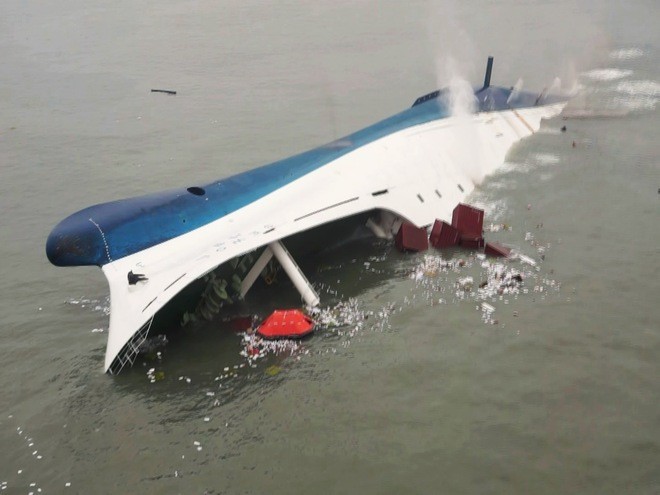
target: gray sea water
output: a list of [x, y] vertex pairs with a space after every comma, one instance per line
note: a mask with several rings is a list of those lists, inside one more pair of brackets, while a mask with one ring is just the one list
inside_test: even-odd
[[[660, 162], [658, 101], [660, 97], [660, 8], [656, 1], [366, 1], [301, 2], [144, 0], [106, 2], [5, 0], [0, 7], [0, 447], [0, 493], [398, 493], [660, 493]], [[489, 273], [471, 253], [442, 253], [446, 259], [465, 258], [466, 266], [442, 270], [436, 253], [403, 256], [382, 241], [334, 252], [310, 277], [322, 290], [324, 310], [343, 303], [339, 327], [326, 330], [298, 348], [245, 365], [240, 339], [217, 322], [193, 328], [164, 349], [161, 361], [143, 361], [115, 378], [101, 373], [108, 327], [108, 289], [101, 271], [94, 268], [61, 269], [49, 265], [43, 248], [50, 229], [68, 214], [95, 203], [213, 180], [328, 142], [399, 111], [457, 73], [478, 86], [487, 55], [495, 55], [494, 83], [541, 90], [556, 78], [579, 91], [562, 116], [545, 123], [539, 133], [513, 147], [503, 168], [479, 186], [469, 200], [486, 209], [486, 224], [511, 228], [486, 235], [515, 247], [537, 263], [507, 262], [502, 269], [526, 272], [520, 293], [488, 296], [457, 288], [457, 282], [471, 276], [477, 285]], [[296, 296], [280, 295], [250, 303], [256, 313]], [[177, 96], [150, 93], [152, 88], [177, 90]], [[496, 309], [484, 314], [482, 301]]]

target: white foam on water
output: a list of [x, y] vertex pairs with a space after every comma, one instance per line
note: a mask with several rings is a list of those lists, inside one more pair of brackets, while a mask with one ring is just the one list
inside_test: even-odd
[[99, 312], [105, 315], [110, 315], [110, 303], [109, 296], [102, 299], [104, 300], [85, 298], [86, 297], [76, 298], [70, 298], [65, 301], [65, 304], [76, 306], [94, 312]]
[[543, 127], [537, 131], [537, 134], [552, 135], [557, 135], [561, 134], [561, 130], [559, 128], [547, 127]]
[[548, 153], [535, 153], [531, 155], [532, 160], [536, 163], [543, 166], [554, 165], [560, 162], [560, 158], [556, 155]]
[[630, 60], [639, 58], [643, 56], [644, 52], [639, 48], [631, 48], [629, 49], [620, 49], [612, 51], [609, 55], [611, 59], [620, 60]]
[[514, 162], [506, 161], [491, 174], [491, 177], [495, 177], [506, 174], [512, 172], [524, 170], [528, 168], [526, 164], [518, 162]]
[[594, 69], [583, 74], [590, 79], [596, 81], [612, 81], [622, 79], [628, 77], [632, 75], [633, 71], [628, 69], [606, 68], [602, 69]]
[[490, 190], [508, 190], [513, 188], [515, 184], [515, 181], [502, 178], [498, 178], [489, 181], [487, 187]]
[[543, 173], [539, 175], [538, 178], [540, 182], [546, 182], [553, 178], [555, 174], [551, 173]]
[[660, 97], [660, 84], [654, 81], [646, 80], [635, 80], [633, 81], [622, 81], [618, 83], [614, 89], [618, 94], [613, 98], [613, 102], [619, 106], [623, 107], [630, 110], [654, 110]]
[[616, 90], [618, 92], [631, 95], [660, 96], [660, 85], [658, 82], [647, 80], [635, 80], [631, 81], [623, 81], [616, 85]]
[[470, 203], [475, 207], [483, 209], [489, 221], [495, 222], [499, 222], [506, 217], [505, 212], [507, 211], [508, 207], [506, 200], [502, 199], [493, 200], [485, 198], [476, 198]]

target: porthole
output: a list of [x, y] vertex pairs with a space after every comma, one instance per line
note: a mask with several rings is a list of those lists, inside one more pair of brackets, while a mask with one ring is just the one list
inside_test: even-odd
[[190, 186], [192, 187], [188, 187], [187, 190], [188, 192], [194, 195], [201, 196], [205, 195], [205, 191], [203, 188], [196, 186]]

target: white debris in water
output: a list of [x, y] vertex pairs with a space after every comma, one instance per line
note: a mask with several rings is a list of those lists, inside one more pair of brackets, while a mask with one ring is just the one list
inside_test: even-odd
[[363, 323], [367, 316], [364, 311], [359, 307], [359, 301], [355, 298], [349, 298], [348, 300], [342, 301], [333, 306], [327, 307], [317, 307], [310, 310], [311, 315], [318, 325], [326, 329], [337, 328], [359, 325]]
[[429, 276], [435, 276], [441, 273], [456, 272], [462, 267], [467, 265], [467, 261], [463, 259], [444, 260], [441, 256], [432, 254], [426, 254], [420, 264], [414, 268], [411, 277], [415, 280], [420, 280]]
[[110, 315], [110, 304], [109, 297], [106, 297], [103, 301], [95, 299], [83, 298], [73, 298], [69, 299], [64, 303], [71, 305], [78, 306], [82, 308], [89, 309], [94, 312], [100, 312], [106, 315]]
[[103, 333], [105, 331], [104, 328], [95, 328], [90, 331], [93, 333]]
[[[245, 333], [241, 335], [243, 348], [239, 354], [247, 359], [250, 366], [255, 361], [268, 355], [277, 355], [281, 354], [292, 355], [300, 351], [301, 347], [300, 341], [288, 339], [276, 340], [265, 340], [255, 333]], [[225, 371], [229, 371], [229, 368], [225, 368]], [[230, 375], [224, 375], [225, 377]]]
[[472, 290], [474, 283], [474, 279], [470, 276], [466, 276], [468, 277], [459, 278], [456, 283], [457, 283], [458, 288], [464, 291], [468, 292]]
[[522, 262], [528, 264], [532, 266], [536, 266], [536, 261], [532, 258], [528, 256], [521, 254], [516, 254], [517, 258]]
[[495, 307], [485, 302], [481, 302], [481, 307], [484, 311], [489, 312], [491, 313], [495, 311]]
[[[448, 303], [445, 294], [453, 294], [453, 301], [465, 301], [474, 300], [478, 302], [477, 309], [481, 310], [483, 321], [490, 324], [498, 324], [497, 320], [493, 318], [496, 308], [491, 302], [500, 301], [505, 305], [509, 303], [508, 296], [516, 298], [520, 294], [536, 293], [544, 294], [552, 290], [559, 290], [560, 285], [553, 280], [547, 279], [539, 275], [540, 267], [534, 258], [521, 254], [516, 254], [508, 259], [485, 259], [481, 256], [472, 255], [464, 259], [445, 260], [437, 253], [428, 253], [411, 272], [410, 277], [416, 284], [412, 296], [404, 298], [404, 305], [413, 305], [420, 288], [424, 289], [421, 300], [433, 305]], [[528, 232], [527, 240], [543, 254], [548, 246], [541, 246]], [[476, 271], [477, 266], [483, 268], [480, 275]], [[515, 260], [523, 261], [522, 265]]]

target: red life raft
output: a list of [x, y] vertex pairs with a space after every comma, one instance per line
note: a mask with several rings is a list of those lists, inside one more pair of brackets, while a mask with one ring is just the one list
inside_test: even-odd
[[264, 320], [257, 330], [257, 334], [267, 340], [301, 338], [311, 333], [314, 329], [315, 324], [313, 320], [299, 310], [293, 309], [291, 310], [277, 310]]

